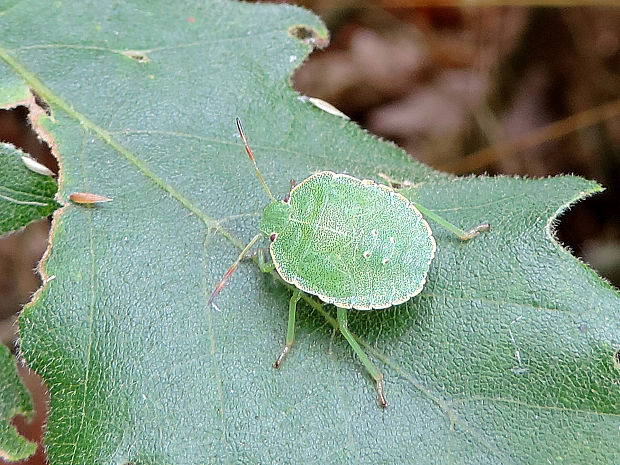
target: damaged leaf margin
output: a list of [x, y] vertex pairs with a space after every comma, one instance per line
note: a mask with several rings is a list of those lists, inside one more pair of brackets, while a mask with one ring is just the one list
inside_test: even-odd
[[[0, 110], [9, 110], [22, 106], [28, 108], [28, 122], [39, 139], [47, 144], [59, 164], [59, 173], [56, 179], [35, 172], [26, 166], [22, 159], [29, 155], [10, 144], [4, 143], [0, 145], [0, 157], [4, 158], [0, 172], [0, 194], [10, 183], [9, 192], [21, 194], [26, 204], [24, 210], [19, 216], [14, 209], [8, 208], [8, 205], [19, 203], [0, 198], [0, 235], [24, 228], [30, 222], [47, 216], [60, 214], [66, 202], [60, 200], [59, 193], [63, 177], [60, 158], [54, 138], [43, 126], [42, 119], [54, 120], [46, 103], [24, 80], [17, 84], [17, 74], [2, 77], [0, 81], [0, 90], [10, 89], [0, 94]], [[37, 271], [41, 277], [43, 285], [33, 294], [30, 304], [36, 300], [47, 282], [51, 280], [45, 272], [43, 264], [51, 249], [55, 221], [52, 221], [47, 247], [44, 254], [37, 267]], [[0, 58], [10, 57], [0, 47]], [[17, 97], [17, 100], [6, 100], [10, 96]]]
[[[209, 463], [208, 453], [217, 453], [230, 459], [236, 452], [247, 454], [244, 459], [251, 455], [256, 459], [254, 463], [272, 463], [277, 460], [275, 456], [267, 457], [268, 454], [279, 454], [283, 458], [286, 454], [304, 452], [298, 445], [318, 440], [307, 436], [307, 432], [320, 434], [322, 431], [329, 431], [330, 441], [339, 445], [336, 451], [346, 464], [360, 457], [373, 458], [373, 454], [384, 453], [386, 457], [395, 451], [403, 454], [398, 459], [406, 461], [407, 453], [421, 457], [420, 463], [424, 462], [424, 455], [436, 458], [442, 452], [441, 446], [450, 440], [449, 446], [459, 446], [457, 434], [465, 430], [468, 433], [476, 433], [475, 440], [485, 435], [477, 432], [490, 425], [487, 417], [469, 420], [463, 415], [465, 423], [457, 423], [463, 426], [455, 435], [453, 427], [443, 438], [439, 434], [441, 431], [433, 428], [440, 424], [442, 420], [425, 422], [418, 420], [428, 412], [434, 414], [433, 404], [441, 404], [444, 398], [450, 400], [456, 405], [461, 400], [452, 398], [461, 391], [450, 391], [452, 381], [457, 385], [463, 370], [447, 371], [437, 378], [438, 381], [433, 385], [433, 373], [426, 372], [427, 367], [439, 370], [443, 365], [440, 363], [450, 363], [450, 361], [432, 359], [433, 354], [426, 347], [416, 352], [415, 357], [398, 357], [399, 345], [390, 340], [390, 334], [380, 334], [391, 328], [398, 332], [403, 325], [380, 324], [381, 318], [388, 318], [390, 314], [396, 315], [395, 311], [370, 316], [376, 324], [369, 328], [377, 331], [382, 337], [377, 336], [378, 343], [369, 340], [369, 343], [378, 347], [374, 353], [380, 358], [379, 354], [386, 354], [385, 363], [397, 371], [403, 364], [398, 361], [410, 364], [403, 369], [401, 379], [407, 379], [416, 388], [407, 390], [410, 386], [405, 386], [401, 391], [401, 401], [407, 408], [394, 410], [381, 420], [392, 422], [384, 428], [374, 415], [376, 408], [373, 401], [371, 415], [359, 415], [360, 409], [365, 409], [364, 399], [369, 398], [367, 386], [351, 381], [349, 373], [344, 373], [349, 365], [355, 367], [355, 373], [359, 372], [353, 360], [345, 358], [345, 362], [339, 365], [334, 363], [322, 354], [313, 358], [303, 346], [311, 339], [318, 350], [327, 350], [320, 344], [327, 342], [327, 337], [306, 337], [309, 329], [317, 327], [315, 323], [309, 324], [308, 319], [300, 318], [300, 338], [296, 355], [298, 363], [288, 365], [287, 370], [277, 375], [282, 378], [290, 376], [292, 380], [304, 378], [294, 374], [305, 368], [304, 375], [312, 379], [312, 372], [324, 368], [319, 364], [331, 364], [325, 369], [327, 376], [314, 381], [331, 380], [330, 373], [334, 373], [333, 367], [339, 367], [343, 372], [334, 377], [334, 382], [324, 387], [323, 392], [311, 395], [305, 393], [303, 389], [290, 389], [295, 383], [288, 384], [281, 378], [277, 384], [269, 381], [268, 377], [276, 376], [269, 368], [256, 370], [257, 377], [253, 377], [253, 385], [248, 387], [244, 383], [243, 375], [255, 369], [262, 359], [258, 358], [265, 354], [268, 357], [273, 350], [272, 341], [279, 341], [276, 337], [265, 337], [264, 334], [270, 334], [273, 324], [282, 320], [282, 290], [276, 287], [268, 288], [260, 281], [255, 286], [248, 276], [255, 278], [256, 270], [245, 271], [246, 285], [251, 288], [238, 292], [239, 299], [251, 299], [257, 312], [247, 312], [242, 323], [235, 320], [242, 312], [236, 310], [247, 310], [247, 304], [242, 308], [243, 300], [238, 304], [229, 299], [225, 313], [206, 312], [206, 319], [204, 314], [192, 308], [189, 311], [174, 313], [175, 308], [168, 307], [162, 313], [155, 313], [161, 309], [156, 304], [159, 302], [154, 300], [137, 299], [138, 304], [130, 306], [131, 312], [114, 312], [119, 306], [107, 305], [107, 301], [101, 304], [111, 317], [106, 322], [122, 322], [123, 330], [114, 335], [117, 337], [113, 349], [123, 346], [116, 343], [126, 332], [125, 323], [139, 321], [141, 326], [134, 326], [133, 332], [139, 336], [139, 328], [145, 328], [153, 318], [152, 328], [157, 328], [159, 337], [144, 337], [148, 344], [140, 351], [128, 352], [131, 358], [126, 364], [131, 368], [140, 367], [140, 371], [131, 371], [132, 383], [125, 383], [128, 378], [119, 375], [110, 385], [107, 385], [107, 375], [114, 372], [110, 370], [105, 370], [106, 378], [99, 385], [97, 377], [88, 379], [93, 383], [84, 386], [84, 397], [66, 395], [77, 393], [73, 389], [75, 386], [82, 387], [82, 368], [76, 364], [77, 369], [71, 371], [72, 366], [68, 365], [74, 361], [75, 351], [67, 357], [58, 356], [58, 352], [42, 361], [40, 357], [37, 363], [47, 369], [48, 376], [59, 375], [49, 385], [59, 388], [53, 393], [52, 402], [56, 401], [56, 418], [52, 409], [48, 444], [52, 453], [49, 455], [57, 460], [55, 463], [68, 463], [66, 459], [71, 459], [72, 463], [93, 463], [93, 457], [102, 457], [102, 450], [111, 445], [118, 448], [112, 451], [103, 450], [113, 456], [115, 463], [128, 463], [128, 461], [156, 463], [189, 462], [195, 460], [195, 463]], [[308, 171], [329, 167], [338, 171], [353, 170], [358, 177], [372, 177], [372, 169], [390, 169], [392, 174], [404, 170], [402, 166], [395, 166], [396, 155], [388, 159], [387, 152], [390, 150], [383, 147], [372, 146], [374, 142], [364, 140], [364, 145], [348, 144], [344, 149], [339, 144], [349, 136], [351, 141], [358, 142], [362, 138], [357, 131], [353, 137], [347, 130], [333, 130], [333, 127], [320, 126], [318, 120], [301, 113], [301, 109], [282, 105], [268, 107], [271, 112], [279, 115], [276, 121], [266, 121], [268, 124], [256, 124], [254, 132], [257, 145], [265, 153], [267, 148], [273, 149], [277, 159], [279, 158], [278, 172], [293, 173], [306, 176]], [[140, 282], [147, 282], [147, 290], [150, 297], [159, 287], [150, 283], [161, 282], [161, 278], [169, 278], [168, 289], [176, 284], [171, 282], [180, 272], [185, 272], [183, 284], [202, 282], [202, 288], [195, 291], [193, 295], [201, 295], [201, 290], [210, 289], [211, 280], [221, 277], [223, 270], [209, 268], [206, 278], [198, 273], [189, 274], [188, 271], [200, 269], [200, 266], [211, 265], [215, 260], [207, 260], [207, 258], [216, 257], [217, 261], [224, 256], [232, 255], [231, 248], [217, 248], [219, 236], [205, 239], [204, 245], [198, 244], [196, 253], [186, 253], [191, 245], [196, 245], [196, 240], [185, 243], [185, 248], [179, 248], [182, 253], [169, 253], [176, 250], [175, 245], [182, 243], [185, 237], [175, 238], [167, 244], [166, 257], [151, 264], [156, 268], [160, 263], [175, 263], [173, 260], [179, 257], [187, 257], [187, 262], [173, 268], [173, 274], [153, 274], [149, 280], [142, 269], [138, 280], [136, 275], [127, 277], [127, 281], [132, 283], [132, 292]], [[76, 338], [74, 334], [65, 334], [73, 324], [78, 331], [83, 331], [84, 327], [77, 327], [82, 322], [79, 318], [89, 316], [87, 313], [69, 313], [65, 311], [68, 306], [63, 304], [61, 307], [52, 306], [51, 298], [44, 309], [41, 301], [38, 305], [36, 319], [31, 315], [22, 319], [23, 328], [29, 329], [23, 332], [30, 337], [30, 361], [34, 358], [35, 351], [40, 351], [40, 348], [59, 347], [75, 348], [81, 341], [86, 348], [86, 339]], [[135, 420], [132, 424], [123, 421], [125, 428], [117, 440], [95, 445], [100, 447], [92, 452], [93, 442], [90, 435], [94, 431], [100, 433], [103, 426], [95, 421], [101, 417], [100, 412], [111, 413], [107, 411], [110, 406], [117, 408], [112, 412], [115, 418], [127, 414], [127, 418]], [[253, 112], [247, 111], [246, 101], [249, 94], [254, 89], [250, 85], [239, 99], [218, 100], [213, 112], [219, 119], [213, 118], [210, 122], [216, 125], [220, 122], [233, 121], [229, 113], [237, 112], [250, 119]], [[261, 338], [249, 338], [246, 342], [250, 350], [227, 352], [232, 344], [215, 345], [214, 334], [220, 330], [224, 336], [230, 328], [236, 328], [240, 337], [250, 327], [253, 333], [261, 335]], [[240, 421], [249, 418], [252, 423], [259, 418], [261, 422], [272, 422], [274, 430], [265, 428], [263, 431], [273, 431], [272, 436], [262, 437], [260, 441], [252, 441], [252, 437], [247, 437], [248, 429], [235, 428], [236, 425], [246, 424]], [[241, 146], [231, 147], [232, 132], [225, 128], [215, 135], [221, 136], [218, 142], [225, 141], [217, 147], [220, 151], [218, 161], [227, 156], [231, 159], [232, 153], [237, 161]], [[88, 368], [105, 366], [111, 359], [114, 363], [124, 363], [123, 351], [115, 351], [113, 357], [106, 357], [104, 362], [98, 358], [102, 354], [104, 356], [109, 352], [95, 350], [93, 352], [88, 344], [88, 352], [85, 352], [89, 356]], [[260, 72], [247, 73], [237, 62], [227, 69], [234, 69], [233, 89], [229, 93], [222, 92], [222, 95], [237, 95], [240, 83], [252, 82]], [[287, 140], [286, 156], [276, 150], [280, 149], [273, 134], [285, 133], [291, 121], [303, 121], [303, 128], [297, 127], [296, 137]], [[175, 372], [183, 377], [182, 390], [170, 389], [166, 384], [169, 380], [165, 378], [170, 367], [182, 366], [184, 360], [193, 370]], [[168, 339], [167, 331], [169, 328], [178, 328], [188, 336], [187, 346], [192, 347], [191, 351], [179, 346], [177, 351], [170, 348], [179, 340], [176, 334]], [[421, 296], [419, 300], [421, 310], [405, 306], [398, 313], [402, 317], [416, 315], [424, 311], [425, 305], [434, 297], [431, 295]], [[322, 153], [313, 145], [312, 152], [300, 147], [309, 147], [314, 139], [303, 140], [305, 133], [318, 134], [323, 144], [318, 145], [319, 148], [329, 142], [329, 153]], [[339, 383], [347, 383], [340, 389], [347, 395], [342, 395], [337, 406], [324, 408], [334, 398], [322, 394], [324, 392], [329, 394], [331, 389], [339, 388]], [[156, 242], [160, 237], [149, 236], [152, 226], [145, 227], [139, 234], [140, 246]], [[410, 347], [437, 329], [437, 325], [430, 325], [406, 343]], [[76, 227], [70, 235], [65, 236], [65, 255], [74, 251], [76, 242], [75, 233], [80, 230]], [[182, 427], [174, 427], [174, 422], [180, 419], [188, 421], [186, 424], [202, 424], [203, 421], [207, 423], [203, 428], [184, 430]], [[99, 128], [89, 126], [92, 123], [86, 119], [85, 126], [96, 134], [115, 150], [117, 148], [105, 138], [111, 134], [104, 131], [97, 132]], [[293, 412], [289, 419], [305, 418], [316, 422], [314, 427], [311, 424], [297, 426], [281, 416]], [[237, 198], [230, 202], [231, 211], [237, 214], [255, 207], [247, 207], [250, 202], [245, 202], [241, 208]], [[86, 397], [86, 393], [101, 392], [106, 395], [102, 411], [100, 405], [93, 405], [95, 397]], [[233, 230], [234, 237], [241, 237], [246, 231], [244, 227], [249, 226], [249, 220], [242, 220], [242, 225]], [[262, 394], [261, 390], [268, 394], [260, 397], [264, 409], [250, 404], [254, 394]], [[291, 63], [302, 54], [298, 52], [296, 55], [283, 54], [280, 56], [281, 62]], [[168, 412], [175, 412], [162, 418], [161, 422], [156, 421], [161, 410], [156, 408], [161, 406], [171, 407]], [[407, 327], [414, 331], [429, 318], [421, 317]], [[339, 340], [334, 337], [334, 358], [337, 359], [342, 347]], [[65, 439], [69, 428], [77, 432], [73, 445]], [[266, 108], [264, 95], [256, 94], [254, 104]], [[457, 257], [458, 249], [448, 242], [444, 251]], [[118, 233], [115, 244], [123, 243], [131, 231]], [[164, 139], [154, 141], [156, 137], [149, 139], [151, 146], [165, 146], [167, 141]], [[135, 203], [124, 202], [122, 197], [118, 197], [118, 208], [133, 207]], [[240, 185], [236, 192], [247, 193], [246, 198], [251, 198], [251, 192], [246, 185]], [[191, 179], [188, 179], [193, 172], [191, 169], [183, 171], [184, 181], [191, 185]], [[204, 145], [199, 160], [213, 152], [206, 149], [211, 148], [211, 145]], [[234, 217], [228, 210], [213, 217], [230, 219]], [[140, 418], [148, 416], [149, 422], [140, 421], [127, 413], [139, 412]], [[419, 391], [434, 402], [421, 402], [416, 397]], [[186, 212], [176, 216], [174, 224], [175, 231], [179, 222], [186, 218]], [[77, 399], [74, 410], [63, 410], [65, 404]], [[399, 380], [392, 376], [393, 384], [390, 392], [396, 394]], [[57, 112], [63, 102], [53, 104], [59, 120], [63, 118], [62, 112]], [[546, 216], [535, 222], [538, 231], [542, 231], [542, 223], [547, 220]], [[118, 259], [115, 257], [106, 263], [106, 269], [112, 269]], [[243, 282], [244, 272], [242, 271], [233, 285], [238, 286]], [[226, 185], [233, 187], [238, 178], [226, 178]], [[124, 304], [137, 295], [118, 294], [122, 296]], [[163, 394], [162, 402], [158, 405], [151, 400], [157, 395]], [[95, 333], [94, 343], [106, 343], [106, 340]], [[507, 421], [506, 424], [512, 428], [516, 424], [521, 429], [521, 422]], [[143, 252], [144, 255], [149, 255], [145, 249], [129, 248], [124, 250]], [[202, 337], [212, 337], [213, 344], [210, 348]], [[218, 166], [222, 179], [226, 175], [225, 166]], [[359, 327], [365, 338], [369, 334], [368, 327]], [[263, 137], [262, 147], [260, 129], [264, 129], [270, 139]], [[432, 185], [428, 184], [427, 198], [434, 194]], [[338, 431], [343, 424], [352, 428], [348, 432]], [[186, 199], [187, 197], [174, 197], [175, 191], [167, 190], [175, 200]], [[125, 265], [119, 268], [120, 272], [131, 271], [131, 267]], [[352, 435], [358, 439], [357, 444], [351, 444], [346, 438], [351, 439]], [[274, 176], [273, 164], [271, 168], [266, 160], [266, 172], [271, 171]], [[189, 262], [197, 256], [203, 259], [197, 264]], [[158, 204], [163, 204], [170, 199], [163, 195]], [[227, 200], [218, 198], [221, 201], [207, 206], [215, 210], [214, 206]], [[221, 360], [226, 360], [226, 369], [218, 371], [221, 367]], [[50, 324], [59, 324], [53, 328], [58, 328], [54, 334], [50, 330]], [[102, 327], [91, 323], [90, 329], [101, 330]], [[60, 419], [76, 418], [74, 422], [61, 422]], [[97, 240], [83, 242], [87, 245], [97, 245]], [[147, 358], [161, 347], [156, 358]], [[198, 189], [201, 200], [206, 197], [204, 191]], [[463, 412], [472, 416], [476, 413], [473, 409]], [[79, 421], [77, 416], [68, 416], [67, 413], [79, 412]], [[438, 353], [446, 346], [438, 344], [436, 347]], [[267, 96], [271, 100], [276, 95], [281, 98], [281, 95], [272, 93]], [[219, 383], [217, 386], [208, 382], [216, 378]], [[433, 397], [433, 387], [437, 387], [438, 396]], [[442, 315], [445, 305], [441, 306], [442, 312], [437, 312], [437, 319]], [[454, 316], [463, 317], [467, 321], [464, 313], [455, 313]], [[52, 318], [57, 316], [66, 316], [64, 321]], [[242, 411], [234, 409], [235, 405], [243, 405]], [[230, 360], [239, 364], [230, 369]], [[200, 394], [199, 401], [193, 402], [195, 394]], [[169, 129], [172, 124], [168, 120], [164, 129]], [[59, 227], [58, 242], [62, 242], [60, 231], [63, 229]], [[499, 448], [508, 448], [508, 444], [500, 443]], [[188, 446], [197, 444], [202, 447], [191, 449]], [[93, 263], [86, 263], [80, 270], [87, 270], [87, 266]], [[135, 341], [126, 339], [121, 342], [128, 344]], [[290, 111], [280, 117], [280, 110]], [[449, 413], [456, 412], [456, 406], [448, 410]], [[429, 363], [417, 364], [421, 358]], [[167, 218], [170, 212], [160, 216], [161, 219]], [[49, 365], [54, 362], [62, 362], [58, 366]], [[146, 203], [151, 199], [142, 197], [142, 201]], [[438, 260], [436, 269], [440, 268], [442, 262]], [[90, 213], [102, 212], [91, 208]], [[281, 438], [297, 439], [297, 441], [288, 441]], [[458, 333], [460, 327], [450, 328]], [[175, 354], [173, 359], [168, 359], [170, 353]], [[340, 447], [341, 444], [347, 444], [346, 450]], [[284, 127], [278, 127], [278, 123], [284, 122]], [[150, 212], [145, 219], [152, 220]], [[472, 247], [481, 246], [481, 243], [472, 244]], [[430, 440], [425, 441], [424, 435], [427, 434]], [[357, 418], [346, 413], [354, 412]], [[48, 311], [62, 308], [60, 312]], [[329, 447], [325, 447], [323, 452], [329, 452]], [[373, 148], [381, 155], [374, 155]], [[400, 415], [408, 418], [398, 420]], [[292, 442], [293, 448], [286, 450]], [[112, 293], [105, 294], [106, 300]], [[355, 158], [348, 154], [355, 152]], [[245, 390], [245, 397], [239, 397]], [[204, 328], [204, 331], [194, 331], [197, 329]], [[420, 173], [418, 181], [424, 177]], [[458, 425], [451, 421], [450, 426]], [[330, 457], [334, 462], [336, 455]], [[377, 161], [385, 164], [378, 166]], [[442, 282], [438, 278], [435, 284]], [[475, 353], [471, 354], [475, 362]], [[119, 396], [119, 387], [123, 388]], [[204, 398], [213, 402], [204, 402]], [[74, 296], [75, 292], [66, 293]], [[145, 307], [147, 312], [140, 312]], [[277, 336], [282, 336], [276, 329]], [[129, 410], [128, 405], [136, 410]], [[194, 238], [201, 237], [195, 233]], [[127, 158], [124, 152], [119, 153]], [[468, 444], [471, 438], [466, 437]], [[287, 167], [286, 162], [292, 160]], [[441, 178], [435, 174], [433, 178]], [[191, 356], [191, 360], [183, 357]], [[464, 364], [460, 368], [469, 367]], [[285, 393], [277, 390], [285, 389]], [[415, 450], [411, 444], [417, 445]], [[204, 454], [203, 458], [196, 454]], [[334, 136], [330, 141], [327, 137]], [[141, 363], [136, 363], [137, 357]], [[422, 427], [416, 430], [418, 424]], [[440, 201], [436, 205], [441, 207]], [[79, 273], [74, 274], [81, 278]], [[109, 283], [117, 280], [108, 280]], [[193, 365], [198, 362], [202, 365]], [[256, 411], [251, 411], [254, 406]], [[496, 414], [491, 419], [497, 418]], [[193, 376], [197, 372], [199, 376]]]
[[[33, 221], [46, 217], [57, 211], [60, 206], [56, 199], [58, 185], [51, 172], [44, 174], [43, 167], [26, 153], [9, 143], [0, 142], [0, 234], [8, 234], [22, 229]], [[37, 448], [37, 444], [20, 435], [11, 422], [12, 418], [20, 414], [31, 420], [33, 413], [31, 396], [17, 373], [17, 361], [6, 346], [0, 344], [0, 458], [9, 462], [24, 460], [33, 455]], [[39, 138], [53, 148], [53, 138], [39, 124], [40, 116], [47, 117], [45, 109], [38, 104], [36, 96], [24, 82], [17, 79], [15, 75], [4, 75], [0, 87], [0, 110], [11, 110], [21, 106], [28, 108], [28, 122]], [[31, 303], [37, 299], [43, 286], [50, 280], [41, 265], [43, 258], [36, 269], [41, 276], [43, 284], [32, 297]], [[44, 257], [49, 253], [51, 240], [49, 240]]]

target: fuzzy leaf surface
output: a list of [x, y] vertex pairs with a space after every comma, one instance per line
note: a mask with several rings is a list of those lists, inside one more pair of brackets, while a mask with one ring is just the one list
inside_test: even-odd
[[[51, 134], [60, 164], [60, 199], [75, 191], [96, 193], [115, 200], [91, 208], [67, 203], [55, 215], [52, 246], [43, 273], [56, 276], [20, 317], [21, 347], [29, 363], [46, 380], [52, 399], [46, 440], [51, 464], [203, 464], [207, 463], [464, 464], [612, 463], [618, 459], [619, 373], [613, 359], [620, 342], [618, 293], [552, 240], [549, 220], [573, 202], [601, 189], [597, 184], [573, 177], [532, 180], [505, 178], [450, 178], [412, 161], [402, 151], [363, 132], [355, 124], [323, 112], [302, 99], [289, 87], [290, 74], [309, 53], [308, 37], [321, 41], [328, 33], [311, 13], [291, 6], [217, 1], [201, 7], [191, 2], [119, 2], [45, 3], [45, 15], [31, 15], [33, 2], [15, 2], [0, 15], [0, 38], [0, 71], [24, 81], [49, 105], [53, 119], [40, 120], [42, 130]], [[236, 132], [235, 117], [240, 117], [265, 178], [277, 198], [287, 194], [291, 177], [299, 181], [324, 168], [380, 181], [379, 172], [416, 185], [403, 193], [465, 228], [488, 220], [494, 229], [465, 244], [433, 224], [439, 248], [423, 292], [405, 304], [384, 311], [351, 313], [350, 326], [384, 373], [390, 408], [381, 411], [371, 381], [342, 337], [331, 330], [334, 310], [307, 296], [298, 312], [296, 344], [279, 372], [271, 367], [283, 344], [290, 290], [249, 262], [243, 262], [212, 308], [206, 304], [213, 289], [246, 242], [256, 233], [261, 210], [267, 201]]]

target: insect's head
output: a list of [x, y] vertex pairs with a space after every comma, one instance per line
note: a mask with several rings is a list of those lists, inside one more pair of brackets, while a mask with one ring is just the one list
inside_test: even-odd
[[290, 210], [291, 206], [287, 203], [283, 201], [272, 201], [265, 208], [260, 223], [260, 229], [262, 233], [270, 237], [274, 234], [281, 232], [290, 221]]

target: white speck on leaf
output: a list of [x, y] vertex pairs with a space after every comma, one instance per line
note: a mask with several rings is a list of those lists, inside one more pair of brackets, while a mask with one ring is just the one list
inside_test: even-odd
[[54, 173], [45, 166], [34, 159], [30, 157], [23, 155], [21, 157], [22, 161], [27, 168], [36, 173], [46, 176], [53, 176]]
[[318, 98], [312, 97], [307, 98], [313, 105], [322, 110], [333, 115], [340, 117], [344, 119], [349, 120], [350, 118], [345, 114], [329, 103], [325, 101]]

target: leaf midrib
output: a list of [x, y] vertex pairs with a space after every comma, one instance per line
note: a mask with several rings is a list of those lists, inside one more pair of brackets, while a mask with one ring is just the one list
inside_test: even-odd
[[[244, 246], [227, 230], [221, 226], [221, 222], [207, 215], [176, 189], [167, 183], [153, 172], [146, 164], [112, 137], [111, 133], [100, 127], [80, 112], [76, 110], [42, 83], [34, 74], [29, 71], [18, 61], [11, 56], [4, 48], [0, 46], [0, 56], [9, 66], [18, 75], [44, 100], [51, 106], [55, 105], [86, 128], [95, 133], [119, 154], [136, 167], [145, 177], [149, 179], [158, 187], [167, 192], [184, 207], [200, 219], [207, 228], [220, 234], [241, 250]], [[94, 310], [93, 304], [91, 300], [90, 311], [90, 322], [91, 326], [89, 330], [88, 359], [86, 369], [86, 378], [84, 384], [84, 402], [82, 406], [80, 425], [78, 429], [78, 438], [75, 442], [71, 460], [71, 464], [75, 462], [76, 455], [79, 442], [79, 436], [82, 432], [86, 413], [86, 407], [85, 403], [87, 396], [93, 333], [92, 324], [94, 320], [93, 314]], [[93, 268], [91, 272], [91, 283], [94, 283], [94, 260], [92, 227], [90, 227], [90, 236], [91, 256], [93, 263]], [[59, 158], [60, 167], [62, 171], [62, 164]], [[222, 404], [222, 415], [224, 410]]]
[[[207, 228], [216, 231], [241, 250], [244, 246], [229, 231], [222, 227], [219, 221], [211, 217], [197, 207], [179, 191], [156, 174], [139, 158], [120, 144], [117, 140], [113, 138], [111, 133], [102, 128], [80, 112], [71, 107], [68, 103], [57, 95], [16, 59], [9, 54], [5, 48], [0, 47], [0, 56], [14, 72], [18, 75], [45, 101], [51, 106], [55, 106], [59, 108], [87, 129], [98, 135], [103, 141], [137, 168], [144, 176], [152, 181], [154, 185], [165, 191], [204, 223]], [[62, 166], [62, 159], [57, 160]]]
[[[143, 175], [151, 180], [155, 185], [168, 193], [184, 207], [194, 214], [209, 228], [218, 232], [237, 247], [242, 249], [243, 245], [229, 232], [220, 226], [221, 222], [207, 215], [199, 209], [187, 198], [157, 175], [142, 161], [113, 138], [112, 133], [105, 130], [78, 111], [73, 108], [48, 88], [21, 64], [7, 53], [5, 49], [0, 46], [0, 57], [19, 75], [45, 100], [49, 103], [55, 105], [84, 126], [96, 134], [117, 152], [136, 167]], [[307, 296], [306, 302], [313, 301], [312, 306], [321, 309], [324, 314], [324, 305], [315, 301], [311, 296]], [[447, 412], [450, 417], [450, 405], [441, 405], [446, 401], [438, 396], [435, 401], [439, 401], [441, 406], [448, 408]], [[435, 397], [433, 393], [420, 384], [418, 388], [433, 398]], [[398, 369], [402, 369], [388, 359], [384, 362]], [[466, 423], [466, 431], [476, 437]], [[545, 408], [545, 406], [530, 406], [540, 408]], [[329, 316], [328, 321], [334, 319]], [[501, 402], [503, 399], [494, 399]], [[546, 309], [550, 310], [560, 310], [558, 309]]]

